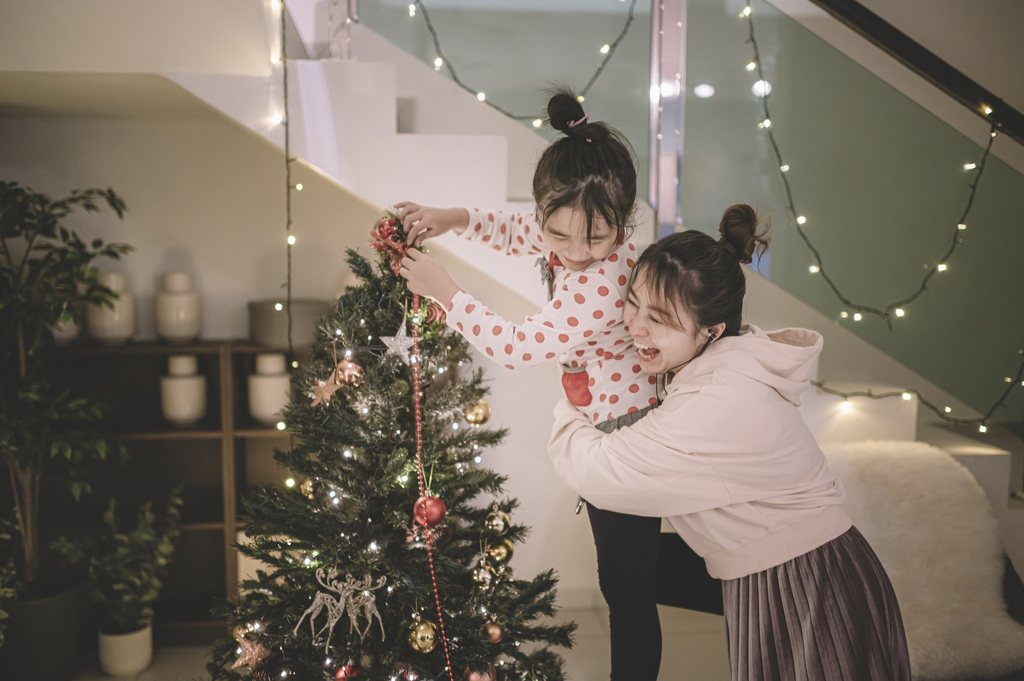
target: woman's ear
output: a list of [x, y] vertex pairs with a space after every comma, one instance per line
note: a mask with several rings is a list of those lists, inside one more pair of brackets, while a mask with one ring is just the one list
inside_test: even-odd
[[708, 331], [709, 337], [711, 341], [721, 338], [726, 326], [724, 322], [723, 322], [709, 328]]

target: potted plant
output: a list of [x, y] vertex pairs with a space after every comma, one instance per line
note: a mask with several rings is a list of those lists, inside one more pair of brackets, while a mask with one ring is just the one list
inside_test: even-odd
[[[63, 459], [71, 474], [65, 476], [76, 499], [90, 490], [80, 468], [85, 461], [124, 450], [114, 446], [97, 431], [97, 424], [109, 407], [99, 399], [58, 388], [52, 379], [49, 359], [53, 343], [51, 328], [59, 322], [73, 320], [80, 323], [84, 303], [110, 306], [117, 295], [97, 282], [98, 271], [91, 263], [98, 257], [117, 258], [131, 249], [126, 244], [106, 244], [100, 239], [87, 243], [60, 223], [76, 209], [95, 213], [103, 202], [121, 219], [126, 205], [111, 189], [76, 190], [58, 201], [13, 182], [0, 182], [0, 458], [9, 475], [17, 527], [15, 562], [22, 587], [7, 626], [7, 645], [0, 649], [0, 676], [58, 679], [71, 677], [76, 663], [78, 633], [75, 601], [82, 596], [40, 566], [41, 552], [38, 524], [42, 490], [46, 490], [55, 458]], [[55, 642], [60, 635], [69, 640]]]
[[85, 563], [87, 568], [86, 588], [90, 598], [100, 608], [99, 651], [100, 666], [105, 673], [116, 676], [136, 674], [149, 666], [152, 658], [152, 605], [158, 598], [180, 533], [179, 527], [181, 499], [179, 489], [175, 489], [169, 496], [165, 510], [159, 516], [153, 512], [151, 502], [145, 503], [138, 512], [134, 529], [126, 529], [118, 517], [116, 502], [112, 498], [104, 515], [102, 528], [95, 536], [80, 543], [70, 542], [62, 537], [54, 546], [74, 563]]
[[15, 525], [12, 521], [5, 519], [0, 519], [0, 646], [3, 646], [6, 626], [9, 615], [7, 611], [16, 598], [17, 594], [18, 577], [14, 565], [12, 546], [13, 534], [15, 530]]

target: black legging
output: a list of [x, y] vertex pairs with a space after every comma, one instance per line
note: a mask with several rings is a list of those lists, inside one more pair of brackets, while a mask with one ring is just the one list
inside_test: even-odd
[[722, 615], [722, 594], [720, 582], [707, 574], [704, 562], [676, 533], [660, 533], [661, 519], [628, 515], [599, 509], [588, 503], [587, 508], [597, 551], [599, 584], [609, 609], [612, 681], [656, 681], [661, 662], [662, 642], [657, 603]]

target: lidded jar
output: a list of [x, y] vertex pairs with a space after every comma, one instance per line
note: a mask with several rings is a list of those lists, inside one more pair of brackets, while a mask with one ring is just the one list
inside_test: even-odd
[[201, 300], [194, 290], [192, 279], [189, 273], [181, 271], [164, 272], [161, 278], [161, 290], [156, 294], [155, 309], [157, 334], [161, 339], [174, 343], [182, 343], [194, 340], [202, 334], [202, 309]]
[[164, 418], [175, 426], [186, 427], [196, 424], [206, 415], [206, 377], [198, 372], [198, 363], [196, 355], [173, 355], [168, 358], [168, 375], [160, 378], [161, 396], [161, 405]]
[[284, 355], [279, 353], [263, 353], [256, 356], [256, 372], [248, 377], [248, 398], [250, 415], [257, 421], [268, 426], [277, 424], [280, 420], [283, 409], [289, 404], [291, 396], [290, 383], [290, 375], [286, 372]]
[[112, 307], [90, 304], [86, 306], [86, 324], [89, 335], [104, 344], [113, 345], [124, 343], [136, 333], [135, 297], [127, 288], [127, 279], [123, 272], [101, 271], [97, 278], [98, 282], [118, 295], [117, 299], [112, 301]]

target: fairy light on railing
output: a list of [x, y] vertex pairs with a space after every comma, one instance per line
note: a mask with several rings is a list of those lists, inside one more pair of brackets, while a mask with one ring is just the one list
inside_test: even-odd
[[[947, 262], [959, 244], [964, 242], [958, 233], [966, 229], [967, 219], [973, 205], [978, 185], [995, 138], [997, 124], [993, 120], [988, 142], [978, 163], [969, 163], [962, 165], [965, 171], [977, 170], [970, 185], [970, 192], [966, 206], [957, 223], [950, 246], [935, 266], [928, 267], [919, 287], [913, 294], [901, 300], [889, 304], [883, 309], [856, 303], [843, 294], [826, 270], [823, 257], [801, 226], [805, 224], [807, 218], [797, 212], [791, 186], [786, 174], [791, 168], [784, 161], [773, 130], [769, 106], [770, 92], [760, 97], [763, 117], [758, 127], [765, 130], [775, 156], [786, 195], [786, 207], [795, 224], [795, 229], [812, 254], [814, 263], [810, 269], [811, 273], [820, 275], [836, 296], [845, 306], [858, 312], [854, 315], [854, 321], [860, 321], [863, 313], [872, 314], [881, 318], [892, 328], [893, 317], [905, 317], [906, 307], [926, 291], [928, 282], [936, 273], [945, 271]], [[753, 60], [746, 65], [746, 71], [755, 72], [759, 82], [766, 82], [759, 46], [755, 36], [754, 21], [750, 7], [745, 7], [738, 17], [747, 20], [749, 27], [749, 40], [754, 51]], [[986, 114], [991, 113], [991, 108], [986, 107]]]
[[[446, 68], [453, 82], [466, 91], [476, 96], [479, 101], [484, 103], [512, 119], [523, 121], [536, 121], [536, 115], [517, 115], [488, 100], [483, 92], [469, 86], [459, 78], [450, 60], [443, 53], [437, 32], [433, 25], [428, 12], [422, 0], [415, 0], [414, 4], [409, 4], [409, 17], [415, 17], [418, 10], [434, 43], [436, 57], [434, 61], [435, 71], [439, 71], [442, 66]], [[599, 51], [604, 57], [593, 75], [580, 92], [580, 102], [585, 97], [603, 72], [614, 54], [616, 49], [627, 34], [634, 18], [634, 12], [637, 0], [632, 0], [628, 12], [627, 19], [623, 28], [618, 36], [612, 43], [603, 45]], [[534, 122], [534, 127], [538, 127]]]
[[[835, 389], [817, 381], [812, 381], [811, 384], [823, 392], [843, 398], [842, 409], [848, 412], [852, 407], [851, 398], [862, 397], [877, 400], [899, 397], [907, 402], [916, 396], [921, 404], [933, 412], [944, 422], [959, 425], [978, 425], [978, 431], [982, 433], [988, 432], [986, 423], [990, 421], [997, 409], [1005, 405], [1007, 399], [1016, 386], [1024, 387], [1022, 379], [1024, 375], [1024, 360], [1022, 360], [1015, 377], [1004, 377], [1004, 382], [1009, 384], [999, 398], [983, 416], [975, 418], [960, 418], [951, 416], [952, 408], [947, 405], [941, 408], [929, 401], [917, 389], [906, 389], [897, 391], [881, 393], [875, 393], [870, 390], [847, 392]], [[1019, 350], [1017, 354], [1024, 355], [1024, 350]]]

